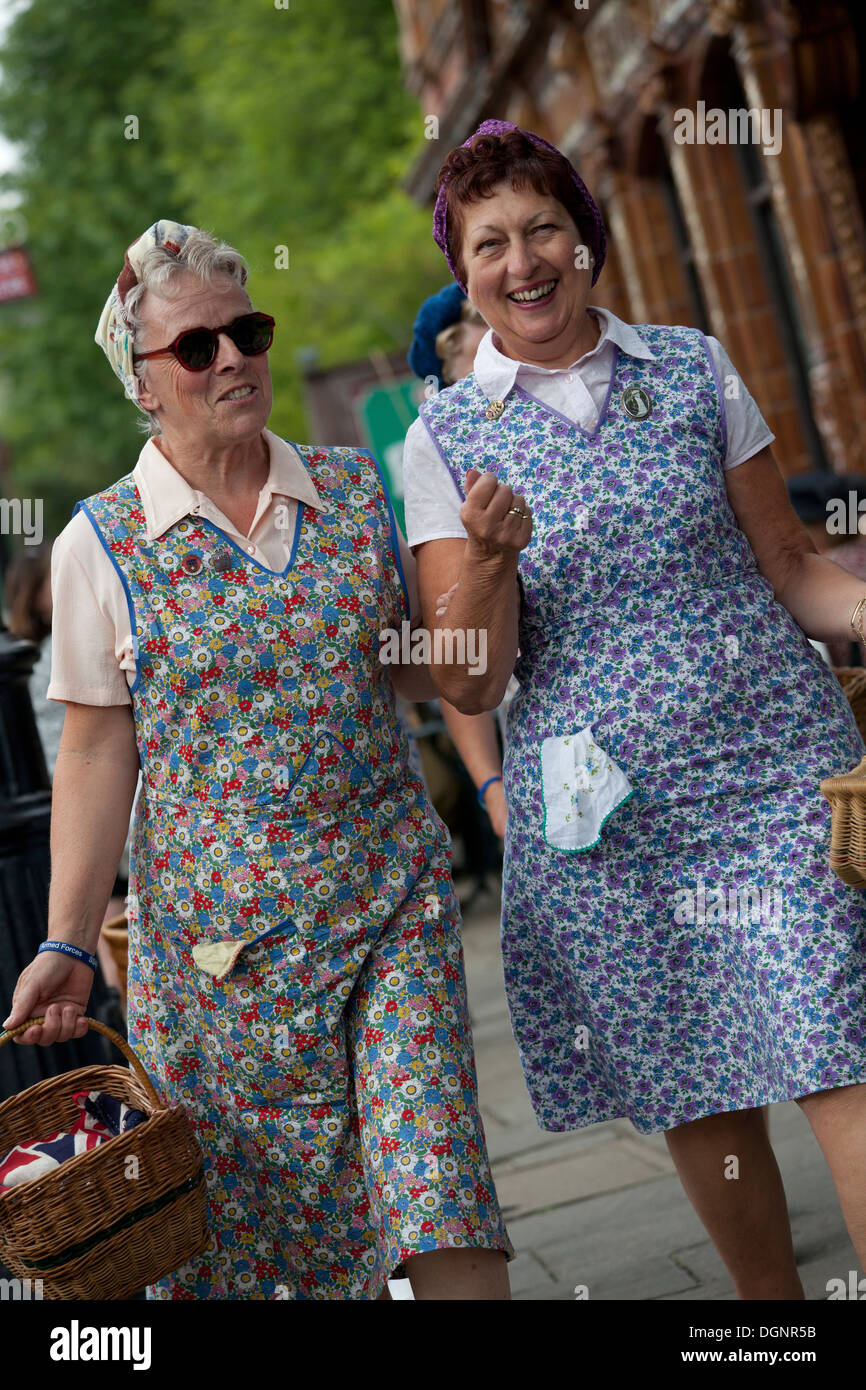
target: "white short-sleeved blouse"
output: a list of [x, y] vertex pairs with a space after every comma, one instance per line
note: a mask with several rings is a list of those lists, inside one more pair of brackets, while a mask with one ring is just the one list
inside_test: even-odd
[[[52, 664], [47, 699], [102, 706], [131, 704], [129, 689], [136, 677], [127, 599], [119, 576], [86, 514], [79, 510], [57, 538], [52, 549]], [[263, 433], [270, 452], [270, 473], [260, 494], [255, 518], [248, 534], [243, 535], [204, 493], [192, 487], [163, 455], [152, 439], [146, 442], [132, 473], [141, 497], [149, 541], [154, 540], [187, 514], [208, 518], [265, 567], [281, 573], [288, 562], [298, 501], [317, 509], [324, 505], [296, 449], [267, 429]], [[413, 618], [419, 611], [414, 559], [397, 527], [398, 542]], [[278, 519], [277, 507], [286, 508]]]
[[[475, 379], [489, 400], [504, 400], [515, 383], [586, 430], [594, 430], [607, 394], [617, 346], [631, 356], [651, 360], [655, 356], [635, 329], [604, 308], [587, 306], [587, 313], [600, 320], [601, 332], [597, 345], [567, 368], [550, 369], [519, 362], [504, 355], [492, 328], [481, 339], [474, 362]], [[429, 540], [467, 537], [458, 515], [463, 501], [422, 419], [414, 420], [406, 435], [403, 457], [404, 497], [408, 546], [415, 547]], [[776, 439], [718, 339], [706, 337], [721, 399], [726, 436], [725, 471], [743, 462]]]

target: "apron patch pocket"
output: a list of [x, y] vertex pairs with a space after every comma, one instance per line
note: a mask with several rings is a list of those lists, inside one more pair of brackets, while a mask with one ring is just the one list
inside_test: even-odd
[[543, 741], [540, 754], [544, 811], [544, 839], [553, 848], [571, 852], [591, 849], [598, 843], [604, 823], [615, 810], [632, 796], [634, 789], [624, 772], [594, 739], [591, 725], [580, 731], [559, 737], [548, 737]]
[[[313, 955], [297, 937], [292, 923], [283, 923], [248, 941], [208, 941], [193, 949], [200, 1011], [198, 1019], [200, 1048], [210, 1057], [221, 1083], [241, 1101], [281, 1105], [316, 1097], [344, 1095], [346, 1062], [340, 1010], [329, 1010], [325, 987]], [[201, 967], [203, 961], [223, 969], [222, 977]]]

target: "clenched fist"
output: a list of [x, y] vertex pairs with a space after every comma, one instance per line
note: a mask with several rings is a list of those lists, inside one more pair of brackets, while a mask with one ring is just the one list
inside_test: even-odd
[[515, 555], [527, 545], [532, 536], [532, 515], [522, 494], [515, 494], [508, 485], [498, 482], [494, 475], [471, 469], [466, 472], [465, 482], [466, 500], [460, 510], [460, 519], [468, 534], [470, 546], [480, 558], [488, 558], [498, 555]]

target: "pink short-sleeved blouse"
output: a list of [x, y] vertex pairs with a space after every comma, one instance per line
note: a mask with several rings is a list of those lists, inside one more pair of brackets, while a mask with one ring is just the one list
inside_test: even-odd
[[[52, 550], [51, 579], [53, 605], [51, 678], [46, 695], [49, 699], [101, 706], [131, 704], [129, 689], [136, 679], [128, 605], [120, 577], [86, 514], [80, 510], [57, 537]], [[149, 541], [155, 539], [189, 513], [209, 519], [263, 566], [282, 573], [290, 555], [298, 502], [320, 509], [325, 506], [294, 447], [267, 429], [263, 433], [270, 452], [270, 469], [249, 534], [243, 535], [204, 493], [190, 486], [150, 439], [144, 446], [132, 473], [142, 499]], [[413, 618], [419, 611], [414, 559], [397, 527], [398, 542]]]

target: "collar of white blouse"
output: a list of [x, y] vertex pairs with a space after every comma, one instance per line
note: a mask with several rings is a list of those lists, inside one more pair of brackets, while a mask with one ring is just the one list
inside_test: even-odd
[[656, 360], [656, 355], [632, 326], [621, 320], [609, 310], [601, 307], [587, 306], [587, 312], [600, 317], [602, 330], [596, 346], [568, 367], [549, 369], [538, 365], [519, 362], [506, 356], [496, 347], [494, 331], [490, 328], [480, 342], [474, 362], [475, 380], [489, 400], [504, 400], [520, 376], [521, 382], [532, 375], [559, 376], [577, 372], [597, 358], [597, 368], [611, 370], [615, 344], [630, 356], [645, 360]]

